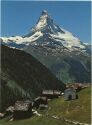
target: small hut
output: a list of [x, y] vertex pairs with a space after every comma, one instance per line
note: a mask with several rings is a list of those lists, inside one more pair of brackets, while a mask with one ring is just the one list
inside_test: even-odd
[[15, 108], [13, 115], [14, 119], [21, 119], [30, 117], [32, 114], [32, 102], [30, 101], [17, 101], [14, 106], [14, 110]]
[[6, 110], [6, 116], [11, 115], [13, 114], [14, 110], [14, 106], [9, 106]]
[[61, 91], [55, 90], [43, 90], [42, 92], [42, 96], [47, 97], [49, 99], [57, 98], [61, 95]]
[[40, 105], [47, 105], [48, 101], [47, 103], [47, 97], [39, 97], [35, 98], [33, 105], [33, 107], [39, 108]]
[[78, 98], [78, 94], [77, 96], [76, 91], [75, 89], [71, 87], [71, 88], [66, 89], [64, 93], [64, 99], [67, 100], [73, 100]]

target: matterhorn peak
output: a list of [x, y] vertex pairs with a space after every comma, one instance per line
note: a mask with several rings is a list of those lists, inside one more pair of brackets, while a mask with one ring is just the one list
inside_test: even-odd
[[39, 18], [35, 26], [32, 30], [33, 32], [41, 30], [39, 31], [41, 31], [47, 27], [48, 25], [52, 26], [53, 24], [53, 20], [46, 10], [43, 10], [40, 17]]
[[26, 45], [28, 46], [29, 44], [34, 45], [42, 45], [42, 46], [44, 45], [59, 47], [57, 46], [61, 47], [62, 45], [67, 48], [71, 50], [80, 48], [81, 49], [85, 49], [85, 46], [77, 37], [73, 36], [73, 34], [63, 29], [55, 23], [51, 17], [46, 10], [43, 10], [41, 13], [41, 14], [35, 26], [31, 29], [29, 33], [21, 38], [20, 37], [16, 38], [18, 37], [10, 38], [12, 37], [8, 38], [4, 38], [1, 40], [7, 43], [8, 40], [9, 45], [10, 45], [12, 41], [13, 41], [18, 44], [23, 44], [23, 46]]
[[48, 15], [48, 12], [45, 10], [43, 10], [42, 13], [42, 15]]

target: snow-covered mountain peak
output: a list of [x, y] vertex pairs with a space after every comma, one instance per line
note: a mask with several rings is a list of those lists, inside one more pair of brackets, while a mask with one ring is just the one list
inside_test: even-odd
[[34, 28], [33, 27], [31, 31], [34, 32], [39, 30], [43, 31], [45, 29], [49, 26], [53, 25], [53, 20], [46, 10], [45, 10], [43, 11], [42, 12], [40, 18], [39, 18], [37, 23], [35, 27]]
[[76, 37], [71, 33], [62, 28], [56, 24], [46, 10], [43, 10], [36, 24], [30, 31], [27, 35], [25, 35], [22, 37], [17, 36], [17, 37], [2, 38], [2, 41], [7, 44], [11, 46], [15, 46], [15, 43], [19, 45], [20, 47], [20, 43], [23, 47], [31, 45], [46, 46], [46, 45], [51, 47], [52, 46], [56, 47], [54, 48], [60, 47], [58, 48], [62, 48], [62, 46], [69, 49], [70, 50], [78, 49], [85, 50], [86, 46], [86, 45], [81, 42], [80, 39], [79, 39]]
[[[46, 44], [51, 46], [55, 46], [58, 45], [62, 46], [62, 45], [68, 48], [68, 49], [72, 49], [76, 48], [75, 49], [79, 48], [83, 49], [86, 47], [82, 44], [81, 44], [80, 40], [76, 37], [73, 36], [72, 33], [69, 32], [63, 29], [55, 23], [51, 17], [46, 10], [42, 11], [41, 15], [38, 21], [34, 27], [32, 29], [30, 33], [28, 33], [26, 37], [31, 37], [33, 36], [38, 38], [34, 41], [34, 40], [31, 41], [32, 45], [43, 45], [41, 46], [45, 45], [46, 47]], [[39, 34], [43, 34], [39, 36], [39, 39], [38, 36], [34, 35], [37, 33], [35, 32], [39, 32]]]
[[48, 15], [48, 12], [45, 10], [43, 10], [42, 13], [42, 15]]

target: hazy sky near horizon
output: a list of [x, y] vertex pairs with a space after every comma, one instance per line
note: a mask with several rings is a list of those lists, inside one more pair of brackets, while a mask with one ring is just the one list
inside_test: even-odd
[[76, 1], [78, 2], [70, 1], [2, 1], [1, 6], [1, 36], [8, 36], [19, 35], [23, 35], [27, 33], [37, 22], [41, 13], [42, 10], [47, 10], [48, 12], [54, 20], [56, 24], [57, 24], [63, 28], [71, 32], [76, 36], [80, 38], [80, 40], [86, 42], [90, 43], [91, 41], [91, 3], [86, 1], [87, 2]]

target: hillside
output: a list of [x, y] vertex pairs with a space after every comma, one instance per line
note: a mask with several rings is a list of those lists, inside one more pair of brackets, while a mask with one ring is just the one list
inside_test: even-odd
[[57, 115], [58, 117], [62, 117], [62, 116], [68, 119], [78, 121], [82, 123], [90, 123], [91, 121], [91, 88], [90, 87], [83, 90], [80, 91], [78, 95], [79, 95], [79, 98], [77, 100], [69, 101], [64, 101], [64, 99], [62, 98], [54, 100], [51, 101], [49, 105], [51, 106], [51, 110], [50, 110], [47, 112], [51, 115]]
[[55, 48], [49, 48], [45, 46], [46, 47], [42, 46], [35, 46], [35, 47], [30, 45], [30, 46], [25, 49], [26, 52], [30, 53], [36, 58], [43, 64], [50, 69], [50, 70], [53, 74], [57, 76], [57, 78], [65, 83], [69, 83], [73, 82], [71, 83], [77, 82], [82, 83], [87, 82], [87, 83], [91, 82], [91, 59], [90, 55], [88, 55], [78, 51], [73, 51], [71, 52], [66, 49], [62, 48], [58, 48], [58, 50]]
[[[47, 125], [75, 125], [75, 124], [67, 122], [65, 122], [63, 118], [73, 121], [78, 121], [76, 122], [85, 123], [82, 125], [90, 125], [91, 119], [91, 91], [90, 87], [88, 88], [87, 88], [79, 92], [79, 99], [71, 101], [64, 101], [63, 97], [49, 101], [49, 105], [48, 109], [47, 109], [43, 111], [37, 111], [43, 115], [39, 117], [40, 116], [32, 116], [31, 118], [23, 120], [15, 121], [9, 122], [11, 121], [7, 121], [7, 119], [4, 119], [0, 121], [1, 124], [6, 125], [26, 125], [30, 124], [35, 125], [44, 125], [42, 124]], [[52, 116], [56, 116], [58, 118], [53, 118]]]
[[28, 54], [23, 51], [17, 49], [13, 49], [2, 45], [1, 48], [1, 58], [2, 56], [1, 63], [2, 68], [1, 71], [1, 90], [2, 96], [1, 94], [2, 100], [2, 106], [0, 110], [10, 105], [11, 104], [13, 104], [16, 100], [26, 98], [30, 99], [34, 98], [34, 97], [39, 95], [43, 89], [59, 89], [63, 90], [65, 86], [64, 84], [55, 78], [55, 76], [44, 66], [33, 57], [32, 56]]

